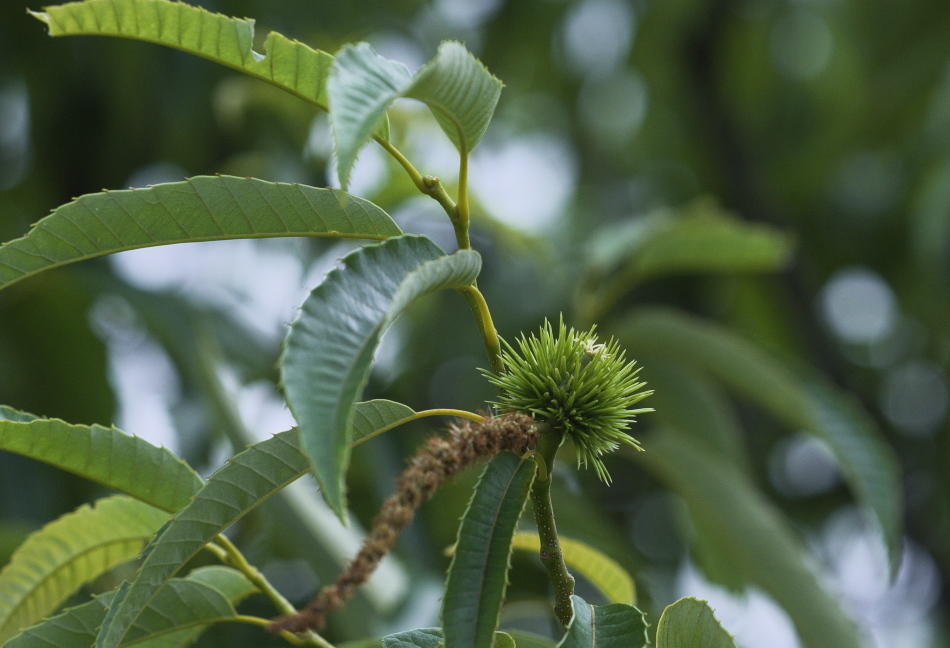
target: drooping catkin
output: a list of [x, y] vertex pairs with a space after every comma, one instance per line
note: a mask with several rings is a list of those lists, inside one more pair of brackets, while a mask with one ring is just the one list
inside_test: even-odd
[[324, 587], [309, 606], [296, 614], [278, 618], [270, 626], [271, 631], [301, 632], [324, 627], [326, 614], [341, 607], [355, 592], [356, 588], [368, 580], [382, 559], [394, 546], [402, 530], [411, 522], [418, 507], [431, 496], [447, 480], [478, 461], [490, 459], [507, 450], [520, 454], [536, 444], [538, 433], [533, 421], [529, 416], [517, 412], [500, 417], [488, 418], [480, 423], [466, 421], [450, 425], [447, 437], [432, 437], [416, 454], [398, 479], [395, 492], [385, 501], [356, 557], [334, 584]]

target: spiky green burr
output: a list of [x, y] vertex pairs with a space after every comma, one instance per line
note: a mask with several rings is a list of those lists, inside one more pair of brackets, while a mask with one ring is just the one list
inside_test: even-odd
[[561, 318], [556, 337], [551, 323], [546, 321], [539, 333], [517, 339], [518, 350], [505, 341], [503, 356], [505, 371], [500, 374], [484, 373], [499, 389], [499, 401], [492, 403], [502, 412], [523, 412], [559, 430], [575, 444], [579, 465], [592, 464], [601, 480], [611, 480], [600, 456], [615, 450], [623, 443], [640, 449], [639, 443], [626, 432], [635, 419], [635, 415], [652, 409], [632, 409], [635, 404], [650, 395], [653, 391], [641, 391], [646, 384], [638, 381], [639, 367], [625, 360], [625, 353], [615, 339], [600, 344], [595, 333], [596, 326], [583, 333], [567, 327]]

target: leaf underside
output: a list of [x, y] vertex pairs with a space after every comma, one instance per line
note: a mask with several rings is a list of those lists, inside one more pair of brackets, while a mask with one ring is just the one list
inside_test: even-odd
[[131, 249], [177, 243], [245, 238], [305, 236], [381, 239], [401, 234], [401, 230], [383, 210], [366, 200], [332, 189], [320, 189], [297, 184], [272, 183], [255, 179], [226, 176], [198, 176], [185, 181], [158, 185], [147, 188], [89, 194], [55, 209], [53, 213], [39, 221], [27, 235], [0, 246], [0, 289], [41, 271], [71, 263]]
[[282, 382], [289, 405], [298, 422], [304, 449], [309, 458], [325, 499], [342, 520], [345, 515], [345, 474], [349, 462], [352, 433], [353, 406], [367, 381], [374, 354], [383, 333], [402, 310], [418, 298], [441, 289], [466, 287], [474, 281], [480, 269], [480, 256], [469, 249], [447, 255], [426, 237], [408, 235], [390, 239], [380, 244], [359, 249], [344, 258], [342, 269], [333, 270], [304, 302], [299, 319], [292, 326], [280, 361]]
[[331, 124], [336, 147], [341, 184], [345, 187], [358, 151], [385, 117], [387, 109], [400, 97], [414, 98], [427, 104], [440, 126], [463, 156], [473, 150], [486, 131], [501, 92], [502, 84], [459, 43], [448, 41], [440, 46], [437, 56], [412, 77], [404, 65], [381, 57], [366, 43], [344, 46], [337, 55], [328, 85]]
[[514, 532], [525, 505], [536, 467], [534, 461], [523, 459], [505, 451], [488, 465], [480, 478], [459, 529], [454, 555], [449, 569], [441, 614], [446, 648], [491, 648], [505, 594]]
[[24, 628], [32, 625], [54, 610], [81, 587], [114, 567], [138, 555], [149, 536], [155, 533], [168, 518], [168, 514], [153, 507], [125, 496], [113, 496], [97, 502], [94, 508], [86, 505], [52, 522], [33, 534], [20, 546], [0, 573], [0, 644]]

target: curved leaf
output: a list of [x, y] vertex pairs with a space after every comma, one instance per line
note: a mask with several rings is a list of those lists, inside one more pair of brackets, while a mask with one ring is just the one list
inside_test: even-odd
[[[443, 642], [442, 628], [422, 628], [388, 635], [382, 638], [381, 642], [377, 641], [375, 648], [381, 643], [382, 648], [438, 648]], [[493, 648], [515, 648], [515, 642], [510, 634], [503, 632], [495, 632]]]
[[505, 451], [489, 464], [481, 476], [460, 526], [455, 551], [448, 573], [441, 615], [446, 648], [491, 648], [505, 593], [514, 532], [525, 505], [535, 472], [536, 463]]
[[382, 399], [361, 402], [354, 404], [352, 423], [352, 442], [355, 443], [374, 435], [381, 430], [385, 430], [416, 414], [411, 408], [401, 403]]
[[26, 423], [37, 419], [41, 417], [35, 415], [17, 410], [0, 404], [0, 421], [6, 421]]
[[191, 502], [165, 525], [143, 553], [145, 559], [135, 581], [119, 590], [97, 639], [97, 648], [115, 648], [121, 644], [149, 605], [160, 595], [173, 575], [208, 542], [263, 501], [307, 472], [310, 467], [300, 449], [297, 430], [290, 430], [251, 446], [228, 461], [226, 465], [212, 475]]
[[657, 276], [682, 272], [727, 273], [768, 272], [782, 269], [790, 260], [793, 249], [789, 236], [770, 226], [743, 221], [721, 208], [713, 201], [707, 199], [697, 201], [681, 210], [662, 210], [596, 233], [589, 244], [591, 262], [595, 270], [604, 271], [622, 264], [624, 277], [630, 284]]
[[655, 434], [645, 445], [647, 452], [627, 454], [635, 460], [643, 463], [663, 482], [686, 502], [692, 517], [705, 534], [704, 540], [744, 582], [756, 584], [770, 594], [791, 616], [805, 647], [810, 648], [858, 648], [863, 644], [856, 628], [842, 611], [839, 603], [822, 588], [816, 575], [808, 566], [811, 562], [805, 548], [783, 516], [761, 494], [750, 481], [730, 464], [684, 435]]
[[480, 270], [480, 256], [472, 250], [462, 250], [448, 256], [426, 237], [409, 235], [390, 239], [380, 244], [359, 249], [344, 258], [344, 268], [332, 271], [304, 302], [300, 317], [291, 327], [280, 362], [282, 381], [290, 407], [299, 424], [304, 450], [309, 457], [325, 499], [342, 520], [345, 516], [345, 473], [349, 462], [352, 431], [353, 406], [368, 379], [372, 359], [382, 334], [403, 309], [419, 297], [444, 288], [459, 288], [471, 285]]
[[55, 209], [52, 214], [39, 221], [27, 235], [0, 246], [0, 289], [41, 271], [71, 263], [131, 249], [176, 243], [243, 238], [306, 236], [362, 238], [378, 240], [401, 234], [401, 230], [382, 209], [365, 200], [333, 189], [319, 189], [297, 184], [271, 183], [256, 179], [227, 176], [198, 176], [182, 182], [156, 185], [148, 188], [89, 194]]
[[0, 573], [0, 644], [22, 629], [31, 625], [51, 612], [82, 586], [114, 567], [137, 556], [145, 544], [146, 539], [158, 530], [168, 517], [167, 513], [127, 497], [114, 496], [97, 502], [94, 508], [86, 505], [58, 519], [31, 535], [14, 554], [9, 562]]
[[657, 631], [657, 648], [736, 648], [734, 637], [727, 632], [716, 618], [708, 603], [694, 598], [684, 598], [666, 607], [659, 621]]
[[768, 409], [795, 429], [807, 430], [828, 444], [835, 455], [844, 476], [859, 502], [872, 511], [882, 531], [888, 551], [892, 575], [896, 573], [901, 558], [902, 520], [902, 489], [899, 464], [890, 447], [871, 418], [852, 397], [837, 390], [816, 376], [796, 373], [768, 354], [742, 338], [724, 329], [679, 312], [663, 309], [643, 309], [616, 328], [631, 354], [645, 353], [663, 356], [702, 370], [714, 376], [733, 389]]
[[[57, 419], [37, 419], [29, 422], [0, 421], [0, 450], [12, 452], [38, 460], [89, 479], [129, 495], [137, 499], [172, 513], [182, 508], [203, 485], [203, 481], [191, 467], [169, 450], [153, 446], [143, 439], [125, 434], [117, 429], [98, 426], [72, 425]], [[20, 412], [20, 418], [28, 417]], [[10, 417], [9, 410], [3, 415]]]
[[577, 595], [571, 597], [574, 614], [571, 622], [563, 639], [558, 644], [558, 648], [642, 648], [649, 644], [647, 633], [648, 624], [642, 612], [633, 606], [622, 604], [613, 604], [606, 606], [594, 606], [587, 603]]
[[[573, 572], [582, 576], [593, 584], [612, 602], [636, 605], [636, 591], [633, 579], [617, 562], [601, 552], [580, 541], [560, 536], [560, 542], [564, 561]], [[530, 551], [536, 554], [540, 551], [540, 539], [537, 533], [518, 532], [513, 539], [513, 549]]]
[[501, 92], [502, 83], [495, 77], [458, 42], [443, 42], [436, 56], [412, 77], [405, 65], [379, 56], [368, 43], [344, 46], [337, 55], [328, 84], [331, 123], [338, 157], [338, 169], [341, 183], [345, 187], [358, 151], [385, 117], [386, 111], [398, 97], [408, 97], [422, 101], [430, 108], [439, 124], [463, 156], [467, 156], [480, 140], [486, 131]]
[[[141, 638], [127, 640], [121, 645], [139, 648], [182, 648], [191, 644], [208, 625], [235, 617], [234, 605], [258, 590], [240, 571], [222, 565], [198, 568], [183, 579], [172, 579], [169, 588], [162, 593], [149, 608], [152, 626], [138, 626], [136, 630]], [[71, 608], [24, 631], [5, 644], [5, 648], [89, 648], [95, 641], [97, 632], [115, 595], [114, 591], [100, 596], [85, 604]]]
[[93, 35], [124, 37], [173, 47], [231, 67], [283, 89], [325, 110], [327, 104], [325, 85], [334, 57], [274, 32], [269, 33], [265, 43], [265, 56], [253, 51], [254, 20], [232, 18], [184, 3], [164, 0], [86, 0], [47, 8], [42, 12], [30, 12], [48, 25], [50, 36]]

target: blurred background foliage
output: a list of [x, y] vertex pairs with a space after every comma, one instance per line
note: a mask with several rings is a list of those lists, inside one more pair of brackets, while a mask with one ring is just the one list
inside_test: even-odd
[[[619, 335], [658, 392], [634, 431], [648, 449], [644, 456], [613, 458], [609, 489], [565, 460], [556, 483], [560, 531], [604, 550], [632, 572], [651, 617], [682, 594], [708, 598], [742, 647], [814, 645], [803, 618], [732, 547], [730, 508], [746, 511], [741, 497], [698, 512], [685, 484], [711, 479], [706, 494], [737, 488], [799, 544], [825, 587], [861, 628], [868, 646], [943, 646], [950, 600], [950, 437], [948, 430], [950, 336], [950, 5], [941, 0], [896, 3], [879, 0], [435, 0], [273, 0], [201, 0], [210, 11], [257, 18], [257, 43], [272, 29], [330, 53], [349, 40], [370, 40], [380, 53], [417, 69], [445, 38], [463, 40], [507, 86], [489, 133], [473, 157], [474, 243], [486, 260], [480, 281], [501, 334], [509, 339], [563, 312], [569, 323]], [[76, 423], [109, 423], [172, 448], [207, 475], [242, 445], [293, 425], [274, 383], [280, 340], [300, 301], [350, 245], [293, 240], [193, 244], [126, 253], [41, 274], [0, 293], [0, 403]], [[154, 45], [97, 38], [50, 39], [19, 1], [0, 2], [0, 241], [15, 238], [51, 209], [81, 194], [219, 172], [324, 186], [335, 182], [326, 118], [292, 97], [212, 63]], [[775, 362], [795, 376], [812, 375], [851, 394], [892, 449], [901, 467], [904, 533], [903, 567], [891, 584], [884, 543], [842, 477], [842, 468], [827, 444], [803, 431], [792, 400], [759, 380]], [[406, 313], [388, 334], [366, 396], [390, 398], [415, 407], [483, 408], [492, 391], [476, 369], [487, 365], [474, 324], [459, 296], [442, 293]], [[331, 638], [342, 641], [436, 623], [446, 556], [475, 476], [467, 475], [424, 507], [382, 577], [331, 627]], [[355, 551], [352, 529], [337, 528], [305, 485], [255, 511], [235, 530], [237, 539], [291, 598], [303, 601]], [[102, 494], [94, 485], [14, 455], [0, 454], [0, 564], [30, 530]], [[420, 231], [451, 250], [452, 227], [379, 150], [370, 146], [362, 152], [350, 189], [385, 207], [406, 231]], [[349, 485], [356, 518], [366, 526], [413, 448], [438, 427], [420, 422], [358, 449]], [[454, 150], [425, 111], [408, 102], [392, 111], [395, 141], [418, 168], [451, 184], [457, 175]], [[545, 632], [534, 620], [545, 599], [541, 563], [519, 553], [504, 622]], [[755, 352], [730, 371], [703, 356], [694, 327], [713, 323]], [[200, 645], [262, 646], [273, 639], [243, 629], [217, 627]], [[691, 261], [649, 256], [670, 239]], [[689, 233], [689, 218], [711, 219], [723, 225]], [[729, 227], [748, 233], [734, 246]]]

